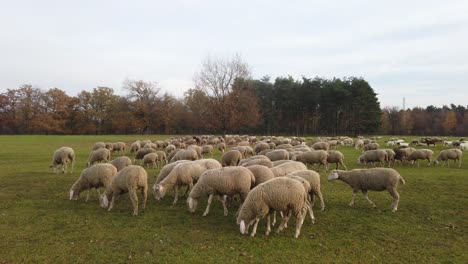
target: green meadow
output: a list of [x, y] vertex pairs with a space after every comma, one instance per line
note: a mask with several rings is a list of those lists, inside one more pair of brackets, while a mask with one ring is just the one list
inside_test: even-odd
[[[136, 217], [132, 217], [132, 205], [127, 195], [119, 196], [111, 213], [99, 207], [97, 194], [92, 190], [90, 199], [86, 204], [84, 192], [78, 201], [70, 201], [68, 195], [70, 188], [85, 167], [86, 160], [94, 142], [101, 141], [111, 142], [122, 141], [129, 143], [137, 139], [165, 139], [169, 136], [0, 136], [0, 263], [203, 263], [207, 262], [226, 263], [269, 263], [273, 262], [302, 263], [318, 262], [323, 263], [468, 263], [468, 153], [464, 153], [462, 168], [454, 167], [427, 167], [427, 161], [421, 161], [421, 166], [398, 165], [394, 167], [406, 181], [406, 185], [399, 185], [400, 201], [398, 213], [392, 213], [390, 206], [392, 199], [388, 192], [370, 192], [369, 196], [378, 206], [374, 210], [359, 193], [354, 207], [348, 206], [352, 195], [351, 189], [341, 181], [327, 182], [328, 173], [321, 171], [322, 189], [326, 206], [325, 211], [315, 210], [316, 223], [312, 224], [307, 217], [298, 240], [293, 238], [295, 219], [291, 218], [288, 228], [278, 235], [265, 236], [266, 220], [260, 222], [256, 237], [242, 236], [235, 222], [235, 213], [239, 204], [231, 205], [228, 217], [224, 217], [221, 204], [214, 200], [210, 214], [206, 217], [202, 216], [206, 203], [206, 199], [201, 200], [196, 213], [189, 213], [183, 197], [175, 207], [171, 206], [173, 195], [170, 191], [162, 201], [156, 201], [149, 190], [147, 209]], [[73, 174], [53, 174], [49, 166], [54, 151], [61, 146], [73, 147], [77, 157]], [[338, 150], [343, 152], [348, 169], [363, 167], [355, 163], [360, 152], [351, 147], [340, 146]], [[159, 169], [148, 169], [150, 191]], [[444, 146], [432, 147], [435, 157]], [[220, 160], [221, 154], [216, 150], [213, 157]], [[378, 142], [385, 147], [385, 137]]]

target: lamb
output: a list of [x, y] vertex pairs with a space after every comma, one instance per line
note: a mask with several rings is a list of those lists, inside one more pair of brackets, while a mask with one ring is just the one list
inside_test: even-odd
[[209, 212], [210, 206], [214, 195], [217, 195], [223, 205], [224, 211], [224, 216], [227, 216], [228, 212], [225, 198], [221, 200], [220, 196], [228, 195], [232, 196], [236, 194], [240, 195], [241, 202], [242, 204], [250, 190], [251, 186], [255, 184], [255, 178], [251, 171], [247, 168], [237, 166], [239, 167], [227, 167], [219, 169], [215, 169], [206, 171], [200, 176], [200, 178], [191, 191], [187, 200], [190, 213], [195, 213], [199, 198], [209, 195], [207, 206], [203, 216], [206, 216]]
[[307, 170], [307, 167], [303, 163], [294, 161], [290, 161], [288, 162], [271, 168], [271, 170], [275, 177], [279, 177], [284, 176], [290, 173], [301, 170]]
[[187, 150], [182, 150], [176, 153], [172, 159], [169, 161], [173, 162], [179, 160], [197, 160], [198, 158], [198, 154], [196, 150], [192, 149], [185, 149]]
[[431, 160], [433, 155], [433, 151], [429, 149], [417, 149], [413, 151], [410, 154], [407, 159], [408, 161], [412, 161], [414, 163], [415, 160], [417, 160], [417, 165], [419, 168], [419, 160], [428, 160], [428, 166], [432, 165], [431, 164]]
[[145, 210], [147, 198], [147, 191], [148, 187], [147, 178], [147, 173], [143, 167], [135, 165], [131, 165], [116, 173], [110, 184], [106, 189], [105, 193], [100, 196], [99, 203], [102, 208], [108, 208], [108, 212], [113, 208], [115, 201], [118, 195], [123, 194], [128, 192], [131, 201], [133, 206], [133, 214], [134, 216], [138, 215], [138, 199], [137, 192], [140, 188], [143, 198], [142, 209]]
[[367, 143], [369, 144], [365, 144], [363, 147], [363, 150], [366, 151], [371, 150], [375, 150], [379, 149], [379, 144], [377, 143]]
[[154, 168], [158, 165], [157, 164], [158, 157], [157, 153], [153, 152], [154, 153], [149, 153], [144, 156], [143, 159], [143, 166], [146, 166], [148, 169], [150, 166]]
[[133, 142], [130, 147], [130, 152], [132, 156], [133, 154], [138, 152], [141, 148], [141, 145], [139, 141], [135, 141], [137, 142]]
[[117, 143], [113, 143], [112, 152], [117, 152], [122, 155], [126, 154], [125, 153], [126, 145], [124, 142], [115, 142]]
[[379, 150], [370, 150], [366, 151], [361, 155], [359, 156], [358, 161], [357, 159], [358, 164], [365, 164], [369, 163], [380, 162], [383, 167], [387, 161], [388, 163], [388, 155], [386, 151], [385, 150], [381, 150], [377, 149]]
[[100, 195], [99, 188], [102, 187], [106, 188], [109, 186], [112, 179], [117, 172], [117, 168], [111, 164], [97, 164], [83, 170], [80, 176], [77, 180], [72, 186], [70, 190], [69, 196], [70, 200], [77, 200], [79, 196], [82, 191], [88, 190], [87, 195], [85, 202], [89, 201], [89, 195], [90, 189], [95, 188], [97, 191], [99, 197]]
[[443, 161], [442, 168], [446, 162], [448, 167], [449, 167], [449, 163], [448, 160], [454, 160], [454, 165], [458, 159], [459, 163], [459, 167], [461, 167], [462, 161], [462, 151], [458, 149], [449, 149], [447, 150], [442, 150], [433, 162], [436, 166], [439, 162], [439, 161]]
[[111, 161], [111, 164], [115, 166], [117, 169], [117, 171], [120, 171], [124, 168], [130, 165], [132, 165], [131, 159], [130, 158], [125, 156], [121, 156]]
[[222, 162], [221, 162], [223, 167], [230, 166], [238, 166], [239, 163], [242, 158], [242, 153], [237, 150], [229, 150], [222, 155]]
[[311, 188], [309, 192], [310, 198], [311, 203], [313, 204], [314, 198], [315, 195], [319, 198], [322, 212], [325, 208], [325, 206], [322, 193], [320, 187], [320, 175], [316, 172], [312, 170], [301, 170], [303, 171], [298, 171], [290, 173], [285, 176], [297, 176], [302, 178], [308, 181], [310, 185]]
[[245, 167], [250, 170], [253, 174], [255, 178], [255, 185], [258, 185], [271, 179], [275, 178], [274, 174], [273, 173], [270, 168], [262, 165], [254, 165], [250, 166]]
[[314, 143], [311, 147], [315, 150], [329, 150], [330, 147], [328, 143], [326, 142], [316, 142], [318, 143]]
[[106, 148], [106, 143], [102, 142], [96, 142], [93, 146], [92, 151], [96, 150], [100, 148]]
[[226, 148], [226, 144], [222, 142], [217, 145], [217, 149], [223, 153], [225, 152]]
[[158, 183], [155, 183], [153, 187], [153, 193], [156, 200], [158, 200], [164, 197], [167, 189], [171, 187], [175, 187], [175, 195], [173, 205], [177, 204], [178, 198], [178, 193], [180, 186], [188, 185], [188, 192], [193, 188], [193, 184], [199, 179], [201, 174], [207, 170], [213, 169], [217, 169], [222, 168], [221, 164], [217, 160], [213, 159], [200, 159], [202, 160], [191, 161], [179, 164], [173, 168], [171, 172], [163, 180]]
[[213, 157], [213, 146], [209, 145], [203, 145], [202, 148], [202, 154], [210, 154], [211, 157]]
[[289, 160], [289, 152], [284, 149], [277, 149], [270, 152], [266, 153], [266, 157], [268, 157], [271, 161], [284, 160]]
[[101, 162], [108, 163], [111, 157], [111, 153], [109, 149], [105, 148], [99, 148], [99, 149], [92, 151], [88, 158], [87, 165], [87, 167], [89, 167], [95, 163], [97, 162]]
[[[236, 221], [240, 226], [240, 230], [241, 234], [246, 234], [253, 223], [251, 237], [255, 237], [258, 222], [273, 210], [287, 213], [279, 227], [277, 233], [281, 232], [286, 224], [291, 214], [297, 218], [294, 238], [298, 237], [308, 208], [307, 203], [307, 193], [302, 183], [294, 179], [283, 177], [279, 177], [263, 183], [251, 190], [239, 211]], [[269, 216], [267, 222], [267, 227], [266, 236], [271, 232]]]
[[260, 142], [258, 143], [257, 143], [254, 150], [257, 154], [261, 152], [262, 151], [269, 149], [270, 149], [270, 145], [268, 143], [264, 142]]
[[73, 149], [69, 147], [61, 147], [54, 152], [51, 164], [50, 164], [49, 168], [53, 168], [53, 171], [56, 175], [58, 172], [57, 168], [60, 164], [62, 167], [62, 171], [64, 174], [67, 173], [67, 165], [70, 160], [72, 167], [70, 173], [73, 173], [73, 169], [75, 158], [75, 154]]
[[337, 170], [340, 163], [347, 171], [347, 168], [344, 163], [344, 155], [339, 151], [327, 151], [328, 155], [327, 159], [327, 163], [336, 163], [336, 168]]
[[369, 190], [374, 191], [380, 191], [387, 190], [394, 199], [391, 205], [392, 211], [396, 213], [399, 201], [399, 195], [397, 191], [398, 182], [405, 184], [404, 180], [396, 170], [389, 168], [373, 168], [371, 169], [354, 169], [350, 171], [334, 170], [331, 172], [328, 178], [329, 181], [339, 179], [348, 184], [353, 190], [353, 196], [349, 205], [353, 207], [356, 194], [361, 190], [367, 201], [375, 207], [377, 206], [368, 197], [367, 193]]
[[325, 169], [325, 171], [328, 171], [328, 163], [327, 161], [328, 157], [328, 153], [324, 150], [319, 150], [315, 151], [309, 151], [303, 152], [303, 153], [296, 156], [294, 160], [299, 161], [305, 164], [309, 164], [313, 165], [314, 164], [319, 163], [319, 165], [318, 169], [320, 169], [320, 165], [324, 165]]

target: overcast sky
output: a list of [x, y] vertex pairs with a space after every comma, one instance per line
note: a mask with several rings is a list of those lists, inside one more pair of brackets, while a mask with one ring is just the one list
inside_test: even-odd
[[121, 93], [122, 81], [127, 78], [158, 82], [163, 90], [180, 97], [184, 91], [193, 86], [193, 76], [200, 68], [202, 60], [207, 56], [229, 57], [238, 52], [250, 66], [256, 79], [263, 76], [326, 77], [358, 76], [365, 78], [376, 91], [382, 106], [402, 106], [402, 98], [406, 97], [406, 107], [451, 104], [468, 104], [468, 1], [381, 1], [377, 0], [359, 1], [157, 1], [49, 1], [0, 0], [0, 93], [27, 83], [45, 89], [56, 87], [65, 90], [70, 95], [99, 86], [108, 86]]

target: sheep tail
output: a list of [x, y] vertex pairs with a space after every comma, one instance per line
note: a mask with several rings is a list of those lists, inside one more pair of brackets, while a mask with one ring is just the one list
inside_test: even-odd
[[405, 184], [405, 180], [400, 176], [399, 181], [403, 184]]

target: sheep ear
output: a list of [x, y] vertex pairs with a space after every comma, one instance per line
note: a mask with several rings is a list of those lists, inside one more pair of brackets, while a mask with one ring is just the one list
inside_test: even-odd
[[245, 234], [246, 228], [244, 220], [241, 220], [240, 225], [240, 230], [241, 234]]

